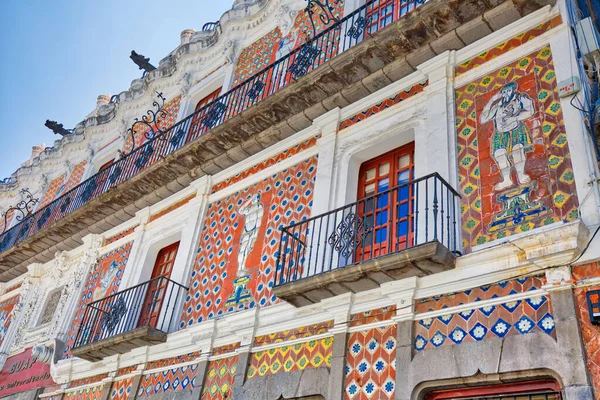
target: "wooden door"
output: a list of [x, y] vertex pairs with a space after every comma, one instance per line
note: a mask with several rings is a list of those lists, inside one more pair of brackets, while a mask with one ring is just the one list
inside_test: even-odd
[[362, 164], [359, 174], [359, 190], [357, 198], [364, 201], [359, 203], [358, 210], [359, 216], [370, 233], [366, 235], [356, 253], [357, 262], [377, 257], [412, 246], [413, 240], [413, 233], [414, 195], [412, 186], [406, 184], [414, 178], [414, 144], [410, 143]]
[[179, 245], [179, 241], [160, 250], [157, 256], [149, 284], [148, 284], [144, 302], [142, 308], [138, 322], [138, 326], [151, 326], [155, 327], [160, 317], [161, 308], [165, 298], [169, 296], [169, 280], [159, 278], [170, 278]]
[[208, 130], [208, 128], [202, 124], [202, 121], [206, 116], [210, 110], [210, 107], [206, 107], [203, 111], [202, 108], [203, 108], [214, 101], [218, 97], [220, 93], [222, 88], [220, 87], [199, 101], [196, 106], [190, 127], [187, 140], [188, 142], [200, 136]]

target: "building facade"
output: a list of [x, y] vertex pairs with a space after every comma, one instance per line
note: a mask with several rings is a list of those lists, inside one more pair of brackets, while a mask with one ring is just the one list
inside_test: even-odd
[[34, 146], [31, 158], [0, 184], [0, 228], [0, 398], [15, 399], [432, 399], [514, 398], [518, 399], [600, 399], [600, 265], [600, 197], [597, 150], [590, 104], [597, 100], [596, 54], [583, 54], [576, 31], [582, 14], [573, 0], [400, 1], [391, 0], [308, 2], [301, 0], [237, 0], [218, 22], [182, 32], [180, 45], [121, 94], [99, 96], [96, 109], [72, 130], [54, 126], [61, 137], [52, 147]]

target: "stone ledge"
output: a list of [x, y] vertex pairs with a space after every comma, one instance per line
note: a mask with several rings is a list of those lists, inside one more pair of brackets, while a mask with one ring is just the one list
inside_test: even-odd
[[456, 257], [452, 252], [440, 243], [435, 241], [406, 249], [402, 251], [359, 263], [335, 269], [296, 281], [273, 287], [273, 294], [280, 298], [297, 307], [313, 304], [325, 299], [349, 292], [354, 293], [370, 290], [378, 287], [385, 283], [415, 276], [420, 277], [454, 268]]

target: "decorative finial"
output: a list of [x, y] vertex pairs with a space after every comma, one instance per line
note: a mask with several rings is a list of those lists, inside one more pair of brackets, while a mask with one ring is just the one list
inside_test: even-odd
[[65, 129], [63, 125], [51, 120], [46, 120], [45, 124], [44, 125], [48, 128], [54, 132], [54, 134], [59, 134], [64, 137], [73, 133], [73, 129]]
[[156, 67], [149, 63], [149, 58], [137, 53], [133, 50], [132, 49], [130, 57], [134, 63], [138, 66], [140, 70], [144, 69], [146, 73], [156, 70]]

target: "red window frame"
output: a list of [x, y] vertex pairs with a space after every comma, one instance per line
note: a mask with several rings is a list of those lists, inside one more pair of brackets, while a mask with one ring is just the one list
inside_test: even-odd
[[398, 0], [380, 0], [368, 6], [367, 5], [366, 16], [366, 25], [367, 23], [366, 31], [370, 34], [374, 33], [382, 29], [386, 26], [395, 21], [402, 15], [404, 15], [415, 8], [415, 0], [406, 0], [402, 1]]
[[536, 380], [532, 381], [504, 384], [500, 384], [492, 386], [488, 386], [464, 388], [450, 389], [431, 392], [425, 396], [425, 400], [445, 400], [464, 399], [500, 396], [525, 396], [531, 394], [556, 394], [559, 400], [561, 387], [555, 380]]
[[210, 107], [205, 108], [203, 111], [199, 112], [202, 108], [213, 102], [219, 95], [223, 87], [219, 87], [219, 88], [212, 92], [208, 95], [201, 99], [196, 105], [194, 112], [194, 116], [192, 119], [187, 139], [187, 142], [196, 138], [206, 132], [208, 129], [204, 126], [201, 123], [204, 118], [210, 109]]
[[159, 319], [162, 306], [169, 284], [168, 279], [157, 279], [161, 277], [170, 278], [180, 242], [179, 241], [163, 248], [158, 252], [153, 269], [150, 282], [149, 282], [143, 305], [140, 313], [140, 317], [138, 322], [138, 326], [155, 326]]
[[414, 241], [414, 195], [412, 185], [407, 185], [396, 190], [390, 190], [414, 179], [414, 142], [405, 145], [363, 163], [360, 168], [357, 198], [359, 202], [358, 210], [359, 216], [372, 231], [362, 241], [362, 245], [357, 249], [355, 262], [363, 261], [401, 250], [412, 246]]

